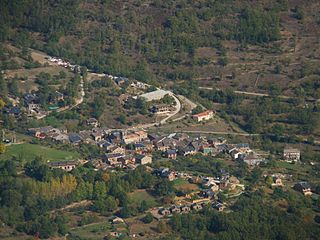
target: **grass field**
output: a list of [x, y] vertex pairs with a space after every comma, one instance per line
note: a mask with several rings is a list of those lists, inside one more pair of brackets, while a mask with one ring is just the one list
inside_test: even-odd
[[147, 203], [149, 207], [153, 207], [157, 205], [157, 203], [156, 199], [145, 190], [137, 190], [129, 194], [129, 196], [130, 200], [133, 205], [139, 206], [142, 201], [145, 200]]
[[291, 171], [295, 171], [303, 173], [304, 172], [308, 172], [310, 169], [311, 168], [310, 165], [302, 164], [297, 164], [299, 163], [293, 164], [281, 161], [277, 161], [276, 163], [276, 167], [286, 169]]
[[85, 226], [73, 229], [70, 232], [72, 237], [80, 237], [80, 239], [103, 239], [103, 237], [107, 235], [111, 230], [112, 232], [112, 226], [107, 221], [105, 222], [95, 223]]
[[35, 157], [39, 156], [46, 160], [51, 161], [64, 161], [77, 159], [81, 156], [76, 152], [64, 151], [51, 148], [35, 144], [32, 144], [24, 143], [22, 144], [12, 145], [8, 146], [6, 151], [4, 154], [0, 155], [0, 160], [10, 159], [14, 156], [18, 159], [20, 159], [24, 161], [30, 161], [34, 159]]
[[195, 191], [199, 189], [199, 187], [195, 184], [189, 183], [187, 180], [183, 179], [177, 179], [173, 181], [174, 186], [177, 190], [188, 191]]

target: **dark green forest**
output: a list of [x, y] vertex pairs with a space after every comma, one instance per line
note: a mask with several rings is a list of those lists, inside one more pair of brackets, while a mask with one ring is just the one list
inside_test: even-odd
[[[195, 50], [200, 47], [214, 47], [221, 51], [222, 56], [226, 53], [222, 44], [222, 40], [235, 40], [244, 45], [249, 43], [256, 44], [262, 44], [274, 41], [279, 39], [279, 12], [288, 7], [286, 0], [270, 2], [271, 10], [258, 5], [251, 5], [249, 1], [154, 1], [149, 4], [148, 12], [144, 10], [143, 1], [83, 1], [79, 0], [65, 1], [47, 1], [17, 0], [9, 1], [3, 0], [1, 4], [0, 21], [0, 41], [10, 40], [18, 45], [42, 50], [50, 54], [66, 58], [99, 72], [105, 72], [133, 77], [143, 81], [151, 81], [157, 76], [164, 79], [187, 78], [191, 77], [189, 73], [180, 73], [184, 76], [177, 76], [178, 72], [164, 73], [155, 66], [159, 64], [172, 68], [179, 65], [185, 66], [203, 64], [194, 58]], [[120, 14], [115, 14], [120, 8], [125, 8]], [[220, 63], [225, 64], [223, 57]], [[138, 14], [134, 9], [139, 9]]]

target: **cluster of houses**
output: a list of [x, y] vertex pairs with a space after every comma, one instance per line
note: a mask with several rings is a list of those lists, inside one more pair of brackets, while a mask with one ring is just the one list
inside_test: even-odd
[[76, 146], [82, 144], [89, 144], [98, 146], [105, 153], [98, 165], [102, 168], [111, 167], [129, 167], [131, 168], [137, 164], [147, 164], [152, 162], [152, 152], [157, 151], [161, 152], [162, 156], [175, 161], [178, 155], [183, 156], [193, 155], [198, 153], [204, 155], [214, 156], [220, 153], [228, 153], [236, 160], [241, 160], [250, 165], [256, 165], [265, 160], [253, 153], [248, 144], [243, 143], [239, 144], [227, 144], [224, 138], [191, 137], [183, 133], [177, 133], [161, 136], [150, 134], [143, 130], [130, 131], [122, 130], [112, 130], [98, 127], [99, 123], [96, 119], [91, 118], [86, 121], [88, 126], [94, 127], [89, 130], [83, 130], [77, 133], [68, 133], [66, 129], [60, 128], [55, 128], [50, 126], [28, 129], [28, 133], [39, 139], [49, 139], [57, 143], [71, 144]]
[[[26, 93], [23, 97], [23, 103], [24, 107], [22, 108], [17, 105], [5, 110], [7, 113], [17, 118], [21, 116], [22, 112], [26, 112], [28, 117], [35, 117], [38, 119], [40, 119], [47, 115], [47, 111], [45, 111], [42, 107], [40, 103], [40, 99], [36, 93]], [[59, 108], [60, 107], [56, 106], [60, 101], [64, 101], [64, 94], [58, 91], [56, 91], [51, 94], [50, 95], [49, 103], [56, 105], [54, 106], [49, 106], [49, 110], [55, 110]]]
[[78, 65], [74, 65], [69, 62], [69, 61], [61, 59], [62, 58], [52, 57], [49, 56], [47, 59], [51, 62], [55, 63], [60, 66], [67, 68], [71, 69], [69, 70], [80, 72], [80, 68], [82, 68]]
[[225, 147], [226, 140], [222, 138], [218, 138], [210, 139], [203, 137], [198, 137], [192, 138], [186, 134], [182, 133], [174, 133], [167, 135], [163, 136], [149, 135], [150, 139], [153, 143], [155, 150], [162, 152], [164, 156], [170, 159], [176, 159], [178, 155], [185, 156], [200, 153], [204, 155], [211, 155], [213, 156], [223, 151]]
[[238, 144], [232, 144], [228, 145], [227, 152], [228, 153], [230, 154], [233, 159], [238, 161], [242, 161], [250, 166], [254, 166], [258, 165], [262, 162], [265, 162], [265, 158], [258, 154], [250, 148], [249, 144], [245, 143], [240, 143]]
[[177, 155], [185, 156], [189, 155], [193, 155], [199, 153], [206, 155], [215, 156], [220, 153], [226, 153], [231, 155], [233, 159], [238, 161], [242, 161], [251, 166], [259, 165], [261, 162], [265, 161], [265, 159], [253, 151], [247, 143], [231, 144], [227, 144], [225, 138], [211, 138], [201, 137], [191, 138], [185, 134], [171, 134], [167, 136], [157, 137], [152, 140], [154, 144], [155, 149], [164, 153], [165, 157], [172, 159], [176, 159]]
[[155, 175], [172, 181], [176, 179], [183, 179], [187, 180], [192, 183], [196, 183], [196, 184], [200, 185], [202, 190], [198, 192], [199, 196], [204, 198], [211, 199], [221, 190], [227, 190], [231, 191], [239, 187], [240, 189], [244, 189], [244, 185], [239, 183], [241, 182], [237, 178], [222, 170], [220, 176], [216, 177], [202, 176], [195, 176], [191, 174], [181, 172], [177, 172], [165, 167], [161, 167], [158, 169], [154, 169], [153, 172]]
[[184, 213], [188, 212], [192, 210], [201, 210], [206, 205], [210, 203], [212, 207], [218, 209], [216, 210], [222, 211], [225, 207], [225, 205], [217, 200], [217, 195], [220, 191], [225, 190], [234, 191], [238, 186], [241, 190], [244, 190], [244, 186], [237, 178], [222, 170], [219, 177], [197, 176], [190, 174], [169, 170], [169, 168], [161, 167], [161, 168], [153, 170], [153, 174], [163, 178], [169, 179], [171, 181], [175, 179], [180, 178], [185, 179], [192, 183], [195, 183], [201, 187], [200, 189], [176, 198], [175, 200], [176, 204], [171, 206], [172, 207], [158, 209], [158, 212], [154, 212], [154, 217], [159, 218], [170, 215], [176, 213]]
[[215, 209], [219, 211], [223, 211], [225, 209], [226, 205], [218, 201], [209, 202], [203, 201], [201, 202], [196, 203], [181, 205], [173, 205], [169, 207], [161, 208], [154, 214], [152, 215], [157, 219], [159, 219], [163, 217], [170, 216], [174, 214], [177, 214], [188, 213], [192, 211], [199, 211], [205, 208], [206, 207], [210, 206]]

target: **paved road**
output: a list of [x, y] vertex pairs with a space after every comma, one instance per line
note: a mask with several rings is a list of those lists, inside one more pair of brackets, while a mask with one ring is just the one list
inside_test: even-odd
[[181, 103], [179, 99], [171, 92], [168, 94], [173, 97], [176, 103], [174, 112], [171, 113], [166, 117], [159, 122], [155, 122], [146, 124], [137, 125], [129, 128], [123, 129], [115, 129], [118, 130], [128, 130], [145, 129], [150, 128], [156, 126], [162, 125], [168, 123], [166, 122], [180, 112], [181, 108]]
[[175, 111], [171, 113], [165, 118], [160, 121], [160, 124], [164, 124], [171, 118], [180, 112], [181, 108], [181, 104], [179, 99], [171, 92], [168, 94], [173, 97], [176, 103], [175, 106]]

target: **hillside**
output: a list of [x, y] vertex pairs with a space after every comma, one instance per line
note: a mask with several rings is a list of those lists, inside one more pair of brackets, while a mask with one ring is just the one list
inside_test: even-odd
[[[169, 84], [177, 81], [194, 79], [204, 86], [215, 86], [219, 88], [231, 87], [239, 90], [254, 91], [269, 91], [271, 85], [276, 84], [284, 94], [293, 94], [294, 90], [310, 80], [317, 71], [319, 64], [319, 41], [320, 27], [319, 2], [315, 0], [306, 2], [294, 0], [236, 1], [126, 1], [63, 1], [59, 4], [49, 2], [28, 1], [16, 5], [14, 0], [1, 9], [2, 40], [10, 40], [19, 45], [43, 50], [50, 54], [66, 58], [100, 72], [123, 75], [145, 81], [161, 80], [161, 84]], [[14, 16], [9, 14], [15, 12]]]
[[319, 239], [320, 231], [320, 0], [314, 0], [20, 0], [0, 0], [0, 239], [142, 239], [176, 240], [239, 239], [268, 239], [272, 240]]

